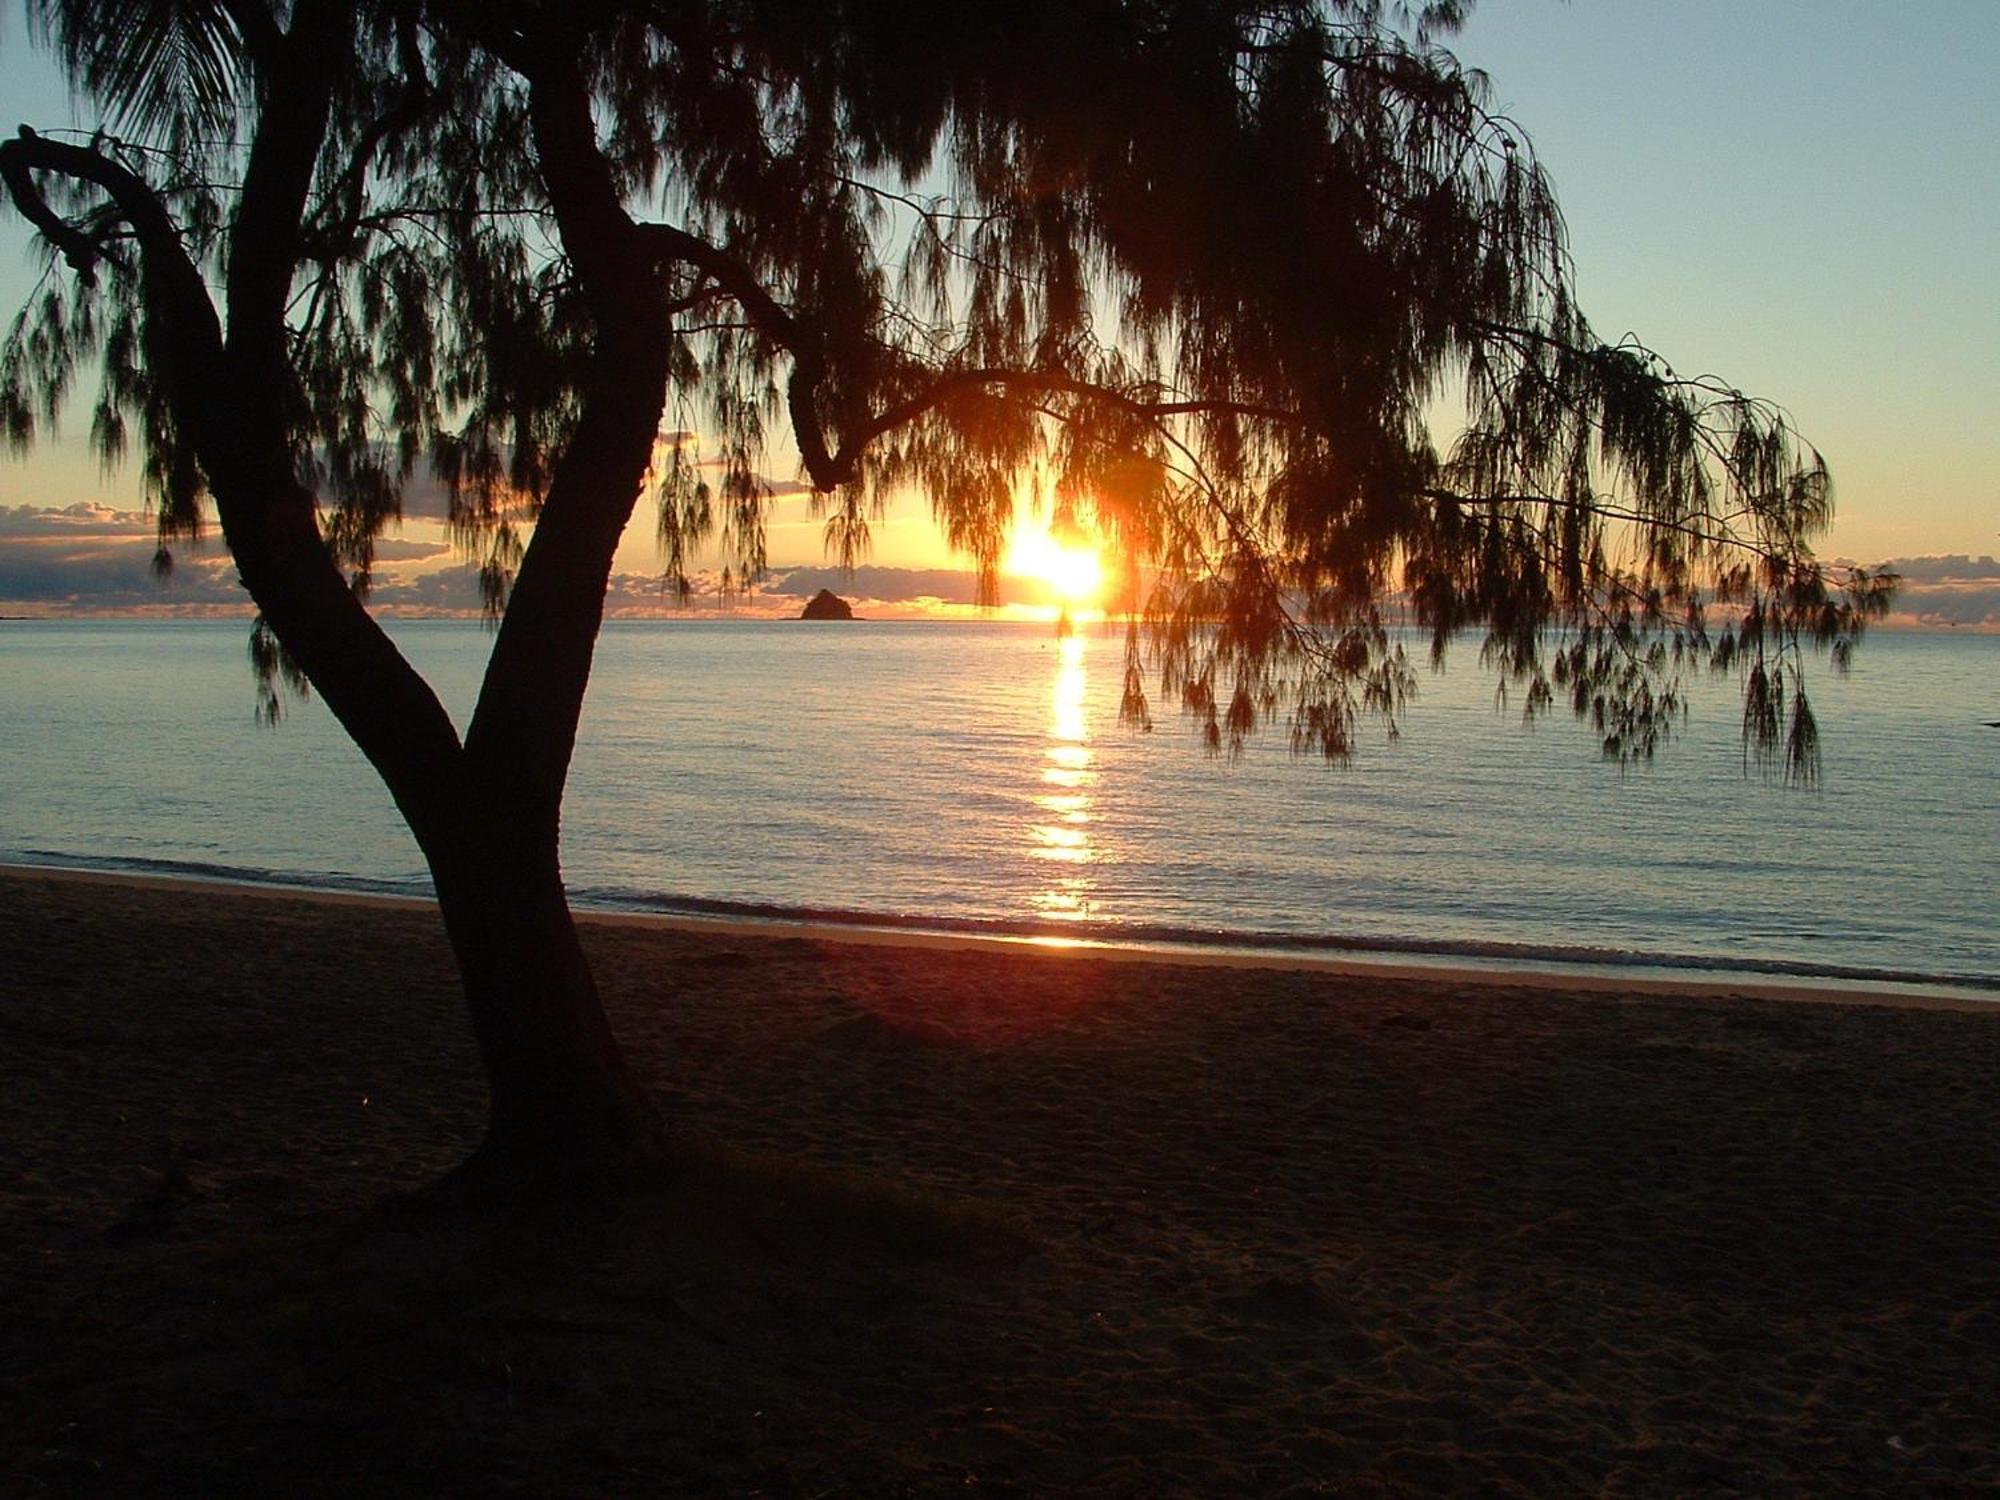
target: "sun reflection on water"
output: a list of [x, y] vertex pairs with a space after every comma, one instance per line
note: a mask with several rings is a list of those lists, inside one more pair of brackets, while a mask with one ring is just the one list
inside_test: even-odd
[[1088, 870], [1099, 854], [1090, 834], [1092, 800], [1088, 789], [1097, 781], [1094, 753], [1089, 745], [1085, 709], [1085, 639], [1072, 634], [1058, 641], [1058, 663], [1052, 691], [1050, 724], [1040, 773], [1041, 789], [1032, 799], [1036, 815], [1029, 825], [1031, 857], [1055, 866], [1029, 899], [1039, 916], [1061, 920], [1080, 920], [1093, 916], [1095, 882]]

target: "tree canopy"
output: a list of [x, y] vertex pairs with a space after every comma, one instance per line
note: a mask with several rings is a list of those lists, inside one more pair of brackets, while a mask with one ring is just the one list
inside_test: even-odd
[[[526, 136], [535, 68], [561, 56], [589, 91], [604, 162], [668, 289], [673, 429], [724, 466], [711, 485], [677, 442], [653, 465], [665, 572], [682, 588], [698, 547], [719, 540], [733, 581], [761, 575], [771, 466], [793, 456], [826, 514], [829, 551], [848, 563], [866, 555], [869, 522], [894, 495], [919, 492], [990, 588], [1018, 494], [1047, 496], [1057, 527], [1095, 527], [1125, 561], [1123, 597], [1166, 687], [1221, 744], [1282, 713], [1300, 744], [1345, 757], [1360, 711], [1398, 712], [1411, 678], [1387, 625], [1408, 619], [1441, 651], [1468, 628], [1536, 710], [1560, 695], [1601, 729], [1609, 754], [1647, 755], [1680, 709], [1679, 672], [1691, 662], [1745, 663], [1747, 732], [1755, 750], [1810, 770], [1814, 734], [1799, 672], [1801, 639], [1845, 652], [1880, 590], [1832, 587], [1809, 549], [1831, 516], [1827, 469], [1774, 405], [1595, 334], [1576, 305], [1560, 214], [1524, 132], [1489, 109], [1485, 83], [1433, 43], [1464, 9], [1371, 4], [1098, 4], [1031, 5], [359, 6], [287, 293], [297, 463], [326, 501], [326, 539], [364, 587], [375, 537], [398, 517], [399, 485], [427, 458], [455, 485], [454, 521], [500, 609], [524, 533], [573, 426], [588, 303]], [[258, 58], [290, 7], [41, 0], [36, 12], [76, 79], [110, 111], [96, 153], [144, 179], [198, 264], [217, 267], [254, 120]], [[117, 250], [134, 228], [86, 192], [56, 245], [103, 272], [98, 287], [53, 284], [15, 326], [5, 352], [6, 423], [19, 444], [93, 352], [105, 369], [93, 436], [113, 456], [135, 420], [166, 537], [198, 531], [203, 474], [148, 375], [139, 266]], [[1134, 671], [1129, 708], [1143, 717], [1148, 678]]]
[[[113, 458], [136, 436], [165, 544], [200, 532], [210, 499], [262, 618], [258, 660], [311, 680], [384, 775], [431, 862], [497, 1087], [548, 1113], [560, 1089], [529, 1068], [505, 1088], [496, 1056], [602, 1020], [579, 953], [534, 981], [577, 1002], [523, 996], [512, 927], [564, 932], [556, 819], [613, 550], [643, 485], [655, 499], [664, 573], [683, 590], [702, 547], [717, 547], [735, 584], [761, 576], [773, 470], [792, 464], [811, 487], [833, 556], [858, 561], [885, 504], [918, 494], [991, 589], [1018, 496], [1112, 544], [1128, 632], [1125, 713], [1143, 723], [1163, 695], [1221, 749], [1276, 721], [1300, 748], [1343, 760], [1370, 714], [1395, 724], [1415, 679], [1400, 623], [1441, 655], [1466, 631], [1534, 713], [1564, 700], [1620, 759], [1650, 755], [1682, 711], [1685, 675], [1707, 666], [1742, 672], [1746, 742], [1759, 759], [1810, 774], [1817, 744], [1802, 669], [1814, 646], [1842, 662], [1891, 581], [1829, 575], [1811, 549], [1832, 515], [1828, 470], [1777, 406], [1594, 333], [1577, 304], [1559, 209], [1525, 133], [1492, 110], [1485, 82], [1440, 47], [1468, 6], [1351, 0], [1028, 0], [1022, 4], [644, 0], [31, 0], [33, 21], [105, 122], [83, 139], [22, 132], [0, 147], [0, 175], [51, 251], [51, 272], [0, 348], [0, 413], [17, 448], [59, 410], [91, 360], [101, 371], [92, 437]], [[464, 739], [362, 609], [376, 544], [423, 463], [449, 481], [453, 534], [477, 561], [499, 632], [479, 708]], [[518, 921], [529, 888], [547, 924]]]

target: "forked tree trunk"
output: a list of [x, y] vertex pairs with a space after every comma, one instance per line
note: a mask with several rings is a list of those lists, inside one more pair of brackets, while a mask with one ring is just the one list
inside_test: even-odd
[[95, 183], [110, 195], [143, 248], [148, 367], [197, 453], [243, 582], [282, 644], [383, 778], [428, 859], [491, 1089], [490, 1130], [472, 1165], [480, 1175], [589, 1183], [620, 1180], [660, 1156], [662, 1122], [620, 1057], [565, 898], [557, 856], [560, 807], [614, 551], [647, 470], [665, 401], [671, 330], [659, 273], [626, 212], [596, 141], [588, 92], [573, 60], [532, 58], [534, 135], [558, 221], [599, 327], [571, 441], [556, 470], [463, 745], [435, 695], [363, 608], [321, 537], [315, 497], [298, 482], [288, 395], [293, 388], [286, 315], [301, 254], [300, 228], [327, 125], [333, 74], [324, 61], [348, 43], [354, 12], [335, 0], [301, 0], [263, 69], [260, 113], [229, 235], [225, 322], [157, 193], [129, 169], [92, 149], [30, 138], [8, 145], [8, 191], [39, 209], [34, 221], [72, 256], [86, 255], [22, 174], [36, 168]]
[[[341, 581], [311, 523], [310, 499], [302, 494], [288, 506], [240, 507], [226, 478], [216, 491], [244, 578], [282, 642], [385, 781], [431, 868], [439, 910], [461, 972], [467, 1009], [490, 1090], [489, 1129], [469, 1172], [474, 1179], [584, 1188], [627, 1181], [660, 1158], [663, 1123], [621, 1058], [567, 902], [559, 865], [559, 814], [601, 603], [603, 576], [564, 604], [561, 624], [538, 619], [543, 587], [533, 587], [496, 642], [473, 730], [461, 747], [440, 703]], [[539, 539], [548, 585], [563, 538], [552, 531]]]
[[[662, 1124], [620, 1056], [565, 897], [558, 858], [560, 806], [601, 608], [603, 573], [565, 600], [562, 534], [546, 533], [531, 550], [541, 564], [495, 646], [473, 731], [463, 747], [435, 695], [355, 598], [320, 542], [310, 496], [296, 488], [279, 503], [267, 497], [288, 487], [281, 469], [250, 467], [246, 443], [217, 474], [215, 491], [241, 575], [285, 647], [383, 778], [431, 867], [440, 913], [461, 971], [468, 1010], [491, 1092], [490, 1130], [476, 1161], [477, 1175], [574, 1182], [615, 1181], [659, 1157]], [[617, 484], [616, 457], [595, 454], [564, 465], [572, 485]], [[608, 562], [617, 527], [610, 539], [578, 544]], [[544, 603], [565, 618], [542, 619]]]
[[575, 68], [550, 62], [532, 83], [531, 114], [537, 148], [565, 242], [599, 324], [576, 425], [556, 467], [492, 652], [451, 792], [453, 814], [443, 831], [424, 839], [491, 1089], [491, 1124], [473, 1169], [577, 1181], [617, 1181], [657, 1160], [664, 1137], [658, 1114], [632, 1077], [613, 1038], [564, 893], [558, 858], [560, 813], [614, 554], [648, 471], [665, 404], [670, 353], [668, 317], [659, 273], [624, 212], [595, 140], [587, 92]]

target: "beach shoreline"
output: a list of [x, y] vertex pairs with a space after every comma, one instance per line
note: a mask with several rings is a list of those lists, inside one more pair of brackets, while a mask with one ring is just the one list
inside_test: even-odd
[[0, 1202], [0, 1452], [23, 1495], [543, 1493], [773, 1495], [1603, 1494], [1989, 1492], [1999, 1481], [2000, 1158], [1989, 1099], [2000, 1056], [1991, 1008], [1822, 1004], [1208, 964], [592, 917], [583, 934], [626, 1056], [678, 1130], [994, 1214], [1023, 1228], [1020, 1248], [971, 1263], [834, 1242], [718, 1237], [699, 1201], [646, 1228], [576, 1221], [541, 1239], [384, 1213], [460, 1161], [480, 1139], [483, 1093], [448, 947], [428, 905], [12, 870], [0, 880]]
[[[1487, 985], [1562, 993], [1744, 998], [1823, 1004], [1848, 1004], [2000, 1014], [2000, 994], [1951, 984], [1802, 975], [1774, 975], [1750, 970], [1681, 968], [1671, 964], [1591, 963], [1358, 948], [1323, 949], [1300, 945], [1194, 944], [1090, 935], [1074, 938], [1055, 931], [1011, 933], [937, 929], [902, 922], [871, 924], [862, 913], [848, 920], [634, 910], [578, 906], [573, 913], [580, 924], [892, 947], [938, 951], [1082, 953], [1116, 962], [1297, 971], [1341, 977], [1424, 981], [1452, 985]], [[122, 882], [198, 893], [205, 890], [432, 912], [436, 903], [427, 897], [214, 877], [0, 862], [0, 877], [43, 876], [64, 880]]]

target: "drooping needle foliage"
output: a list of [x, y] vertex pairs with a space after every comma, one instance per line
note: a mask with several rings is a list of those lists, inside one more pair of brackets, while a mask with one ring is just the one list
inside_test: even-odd
[[[1018, 500], [1112, 546], [1130, 630], [1125, 712], [1146, 722], [1151, 694], [1177, 701], [1217, 749], [1283, 723], [1299, 748], [1344, 760], [1371, 714], [1394, 727], [1415, 679], [1406, 639], [1439, 654], [1468, 632], [1533, 713], [1567, 702], [1618, 759], [1649, 756], [1682, 712], [1686, 674], [1713, 667], [1742, 674], [1746, 746], [1762, 763], [1810, 776], [1817, 742], [1802, 671], [1814, 646], [1842, 663], [1894, 580], [1829, 574], [1811, 550], [1831, 518], [1828, 471], [1777, 406], [1595, 334], [1576, 304], [1560, 212], [1524, 132], [1491, 109], [1486, 84], [1441, 48], [1469, 3], [991, 0], [654, 0], [30, 0], [31, 19], [104, 123], [83, 138], [23, 130], [0, 146], [6, 194], [50, 249], [49, 273], [0, 349], [0, 420], [20, 448], [98, 365], [94, 441], [115, 458], [134, 431], [165, 544], [200, 531], [211, 504], [262, 616], [254, 652], [264, 676], [302, 671], [381, 771], [430, 859], [504, 1120], [550, 1120], [619, 1069], [560, 893], [557, 816], [614, 549], [643, 487], [653, 490], [665, 575], [682, 590], [708, 547], [736, 586], [762, 574], [773, 472], [809, 482], [836, 557], [858, 561], [885, 506], [915, 497], [992, 586]], [[423, 464], [448, 482], [452, 533], [478, 563], [498, 634], [480, 705], [464, 738], [362, 608], [378, 540]]]
[[[591, 333], [525, 139], [529, 56], [554, 30], [590, 76], [605, 156], [673, 287], [674, 417], [657, 466], [665, 566], [676, 582], [718, 532], [735, 581], [758, 577], [771, 467], [796, 460], [827, 511], [830, 549], [856, 561], [882, 505], [918, 494], [991, 584], [1018, 496], [1030, 493], [1117, 545], [1136, 639], [1212, 741], [1232, 743], [1280, 712], [1301, 744], [1345, 757], [1363, 710], [1396, 715], [1411, 679], [1394, 624], [1420, 625], [1438, 650], [1470, 628], [1535, 710], [1560, 697], [1597, 724], [1609, 754], [1648, 755], [1680, 709], [1680, 673], [1694, 663], [1743, 664], [1750, 744], [1809, 770], [1813, 737], [1799, 669], [1802, 642], [1845, 650], [1884, 594], [1876, 579], [1829, 579], [1810, 550], [1831, 519], [1827, 470], [1775, 406], [1596, 335], [1575, 303], [1560, 213], [1522, 130], [1489, 110], [1485, 83], [1431, 41], [1463, 8], [1431, 6], [1402, 31], [1380, 4], [729, 5], [660, 6], [365, 7], [306, 221], [290, 314], [300, 458], [327, 497], [329, 541], [365, 580], [372, 538], [397, 517], [397, 483], [427, 454], [459, 488], [461, 537], [479, 550], [496, 607], [572, 416], [572, 364]], [[213, 257], [243, 153], [241, 55], [263, 25], [240, 5], [44, 1], [37, 9], [79, 79], [143, 145], [95, 145], [151, 179], [193, 250]], [[9, 428], [19, 437], [93, 344], [105, 357], [97, 439], [113, 453], [136, 415], [169, 536], [197, 526], [200, 477], [148, 389], [136, 273], [107, 253], [108, 297], [49, 292], [9, 343]], [[84, 194], [76, 230], [109, 250], [123, 227]]]

